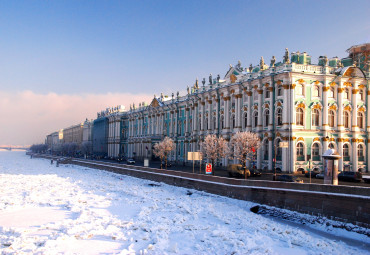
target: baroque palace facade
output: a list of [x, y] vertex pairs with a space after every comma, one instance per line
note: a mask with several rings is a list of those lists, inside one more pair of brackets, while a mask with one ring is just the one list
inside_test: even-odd
[[[196, 81], [192, 87], [187, 89], [186, 95], [180, 97], [179, 92], [169, 97], [155, 96], [149, 105], [142, 103], [137, 106], [132, 105], [129, 110], [99, 113], [92, 126], [92, 142], [94, 148], [94, 135], [100, 137], [100, 143], [106, 141], [106, 150], [101, 150], [111, 157], [132, 157], [136, 159], [153, 158], [153, 145], [168, 136], [176, 142], [176, 150], [169, 159], [179, 162], [187, 162], [186, 156], [188, 151], [199, 151], [201, 142], [207, 134], [214, 134], [229, 139], [237, 131], [251, 131], [259, 134], [262, 144], [253, 163], [259, 169], [271, 170], [275, 168], [290, 172], [306, 169], [310, 160], [312, 169], [322, 170], [323, 164], [321, 155], [329, 148], [335, 148], [342, 157], [339, 163], [339, 170], [348, 170], [368, 172], [370, 168], [370, 112], [367, 108], [370, 101], [370, 43], [350, 47], [347, 51], [350, 55], [344, 59], [320, 57], [317, 64], [311, 64], [311, 58], [306, 52], [289, 54], [287, 48], [282, 62], [277, 62], [274, 56], [268, 66], [261, 57], [260, 65], [243, 68], [240, 63], [230, 66], [224, 78], [209, 76], [208, 80]], [[225, 166], [233, 161], [226, 158], [217, 163]], [[279, 148], [279, 142], [286, 142], [289, 147]]]

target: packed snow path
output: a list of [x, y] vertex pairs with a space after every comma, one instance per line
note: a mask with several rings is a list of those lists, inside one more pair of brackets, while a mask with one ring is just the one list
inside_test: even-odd
[[[302, 229], [254, 214], [249, 210], [255, 204], [168, 185], [92, 169], [75, 166], [59, 166], [51, 165], [49, 160], [28, 158], [23, 151], [0, 151], [0, 230], [1, 254], [126, 254], [313, 254], [370, 254], [369, 251], [314, 234], [306, 229]], [[361, 242], [369, 242], [367, 237], [351, 233]]]

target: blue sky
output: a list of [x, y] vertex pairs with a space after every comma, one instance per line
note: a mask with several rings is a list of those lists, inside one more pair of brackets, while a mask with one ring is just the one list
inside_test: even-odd
[[36, 92], [77, 93], [129, 92], [156, 93], [163, 91], [183, 90], [197, 78], [208, 77], [209, 73], [224, 75], [230, 63], [234, 64], [240, 59], [245, 67], [251, 63], [258, 64], [261, 56], [268, 62], [272, 55], [276, 55], [277, 59], [281, 59], [287, 46], [291, 51], [306, 51], [313, 56], [314, 62], [319, 55], [337, 56], [345, 57], [345, 49], [356, 43], [369, 40], [370, 30], [370, 1], [355, 1], [355, 4], [344, 1], [149, 1], [1, 1], [0, 6], [0, 54], [2, 60], [0, 66], [0, 86], [9, 89], [30, 89]]
[[[352, 45], [370, 41], [370, 0], [348, 1], [230, 1], [159, 1], [0, 1], [0, 92], [3, 98], [2, 105], [13, 109], [25, 91], [31, 91], [36, 97], [53, 93], [60, 96], [79, 96], [82, 104], [86, 94], [105, 95], [109, 92], [116, 95], [131, 95], [127, 97], [122, 96], [122, 102], [112, 101], [112, 105], [121, 104], [128, 106], [133, 95], [149, 95], [185, 91], [187, 86], [193, 84], [196, 78], [208, 77], [209, 73], [224, 75], [229, 65], [241, 60], [243, 66], [257, 65], [262, 55], [267, 63], [274, 54], [280, 62], [287, 46], [290, 51], [307, 51], [313, 58], [314, 64], [320, 55], [346, 57], [345, 50]], [[71, 125], [79, 119], [93, 118], [103, 105], [92, 105], [89, 112], [71, 117], [58, 125]], [[51, 123], [47, 132], [64, 127]], [[34, 107], [30, 95], [26, 93], [29, 100], [29, 107]], [[13, 98], [4, 98], [4, 93]], [[38, 116], [42, 113], [30, 113]]]

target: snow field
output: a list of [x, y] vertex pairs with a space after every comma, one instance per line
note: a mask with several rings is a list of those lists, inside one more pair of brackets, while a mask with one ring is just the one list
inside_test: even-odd
[[[160, 254], [370, 254], [370, 252], [329, 238], [325, 238], [303, 229], [281, 223], [249, 211], [254, 203], [227, 198], [187, 189], [83, 167], [62, 165], [58, 167], [51, 165], [49, 160], [31, 159], [23, 152], [11, 151], [0, 151], [0, 250], [2, 254]], [[361, 237], [363, 241], [370, 242], [367, 237]]]

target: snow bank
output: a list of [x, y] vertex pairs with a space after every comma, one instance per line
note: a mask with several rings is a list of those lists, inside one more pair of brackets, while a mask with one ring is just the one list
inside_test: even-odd
[[[59, 166], [51, 165], [49, 160], [31, 159], [23, 152], [11, 151], [0, 151], [0, 250], [2, 254], [34, 253], [45, 254], [102, 254], [271, 254], [370, 254], [366, 247], [352, 246], [329, 236], [325, 236], [259, 215], [254, 214], [249, 210], [255, 204], [168, 185], [92, 169], [75, 166]], [[357, 235], [355, 237], [366, 245], [370, 244], [369, 237]]]

